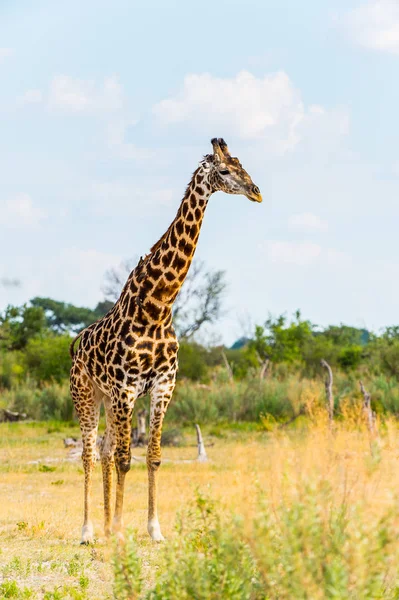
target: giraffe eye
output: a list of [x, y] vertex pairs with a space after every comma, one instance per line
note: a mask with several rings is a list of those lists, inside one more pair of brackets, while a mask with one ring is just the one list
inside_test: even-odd
[[221, 169], [220, 174], [225, 175], [229, 174], [229, 170], [225, 169], [227, 170], [222, 170]]

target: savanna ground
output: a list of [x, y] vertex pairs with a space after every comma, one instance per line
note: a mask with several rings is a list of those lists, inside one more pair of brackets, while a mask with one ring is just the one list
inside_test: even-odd
[[[167, 462], [196, 457], [194, 429], [186, 429], [182, 448], [164, 448], [160, 480], [159, 513], [166, 544], [153, 544], [146, 533], [147, 478], [145, 463], [135, 462], [126, 480], [125, 523], [130, 530], [125, 547], [102, 538], [102, 507], [101, 468], [97, 465], [93, 485], [94, 507], [93, 519], [98, 539], [92, 547], [78, 545], [82, 518], [83, 473], [80, 461], [68, 462], [62, 438], [78, 434], [78, 426], [58, 423], [0, 424], [1, 483], [0, 488], [0, 598], [94, 599], [115, 598], [216, 598], [312, 598], [399, 598], [399, 468], [399, 427], [392, 417], [379, 424], [379, 439], [371, 440], [358, 408], [349, 407], [331, 433], [323, 412], [310, 411], [290, 428], [244, 424], [235, 428], [203, 427], [209, 460], [206, 464]], [[144, 456], [145, 449], [134, 449], [134, 456]]]

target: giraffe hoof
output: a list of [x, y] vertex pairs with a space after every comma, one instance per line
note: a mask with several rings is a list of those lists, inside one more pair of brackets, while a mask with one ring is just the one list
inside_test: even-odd
[[153, 522], [149, 521], [147, 529], [150, 536], [153, 541], [159, 543], [165, 541], [165, 539], [161, 532], [160, 527], [158, 521]]
[[83, 526], [82, 530], [81, 545], [88, 545], [93, 543], [94, 541], [94, 535], [93, 528], [91, 524]]

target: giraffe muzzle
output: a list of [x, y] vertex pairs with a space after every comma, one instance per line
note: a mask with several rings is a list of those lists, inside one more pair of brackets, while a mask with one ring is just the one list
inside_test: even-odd
[[250, 200], [254, 202], [261, 203], [263, 200], [261, 193], [259, 189], [256, 185], [254, 185], [250, 188], [250, 192], [247, 196]]

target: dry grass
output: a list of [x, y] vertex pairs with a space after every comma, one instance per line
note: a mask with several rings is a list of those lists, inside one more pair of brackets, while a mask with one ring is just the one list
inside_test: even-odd
[[[174, 525], [176, 516], [195, 496], [197, 488], [220, 503], [222, 512], [240, 514], [248, 525], [249, 536], [253, 516], [259, 511], [260, 495], [271, 512], [300, 501], [306, 505], [309, 490], [321, 490], [326, 484], [333, 490], [324, 509], [326, 520], [332, 505], [358, 508], [362, 523], [372, 528], [391, 508], [395, 513], [394, 523], [399, 527], [398, 495], [399, 487], [399, 429], [393, 419], [380, 426], [380, 441], [370, 444], [367, 430], [355, 413], [347, 406], [346, 421], [337, 425], [334, 432], [329, 432], [326, 421], [313, 402], [311, 389], [306, 400], [311, 418], [304, 429], [287, 431], [279, 429], [269, 432], [231, 432], [207, 449], [210, 460], [207, 464], [182, 464], [164, 463], [161, 470], [159, 513], [164, 535], [170, 538], [175, 535]], [[94, 522], [98, 541], [94, 547], [79, 547], [79, 539], [82, 516], [83, 475], [80, 463], [68, 463], [61, 438], [78, 432], [73, 430], [48, 432], [48, 425], [34, 426], [18, 424], [11, 425], [1, 424], [0, 429], [0, 535], [1, 539], [0, 564], [0, 583], [15, 580], [20, 588], [27, 587], [32, 593], [7, 597], [58, 598], [112, 598], [112, 543], [106, 543], [102, 536], [102, 504], [100, 466], [96, 470], [94, 481]], [[160, 548], [150, 542], [146, 532], [147, 477], [144, 464], [134, 464], [127, 478], [125, 509], [125, 524], [134, 528], [147, 579], [151, 581], [151, 573], [158, 563]], [[164, 458], [177, 459], [195, 457], [195, 447], [164, 448]], [[389, 550], [394, 556], [399, 556], [399, 535], [397, 545]], [[144, 455], [144, 450], [136, 450], [133, 454]]]

